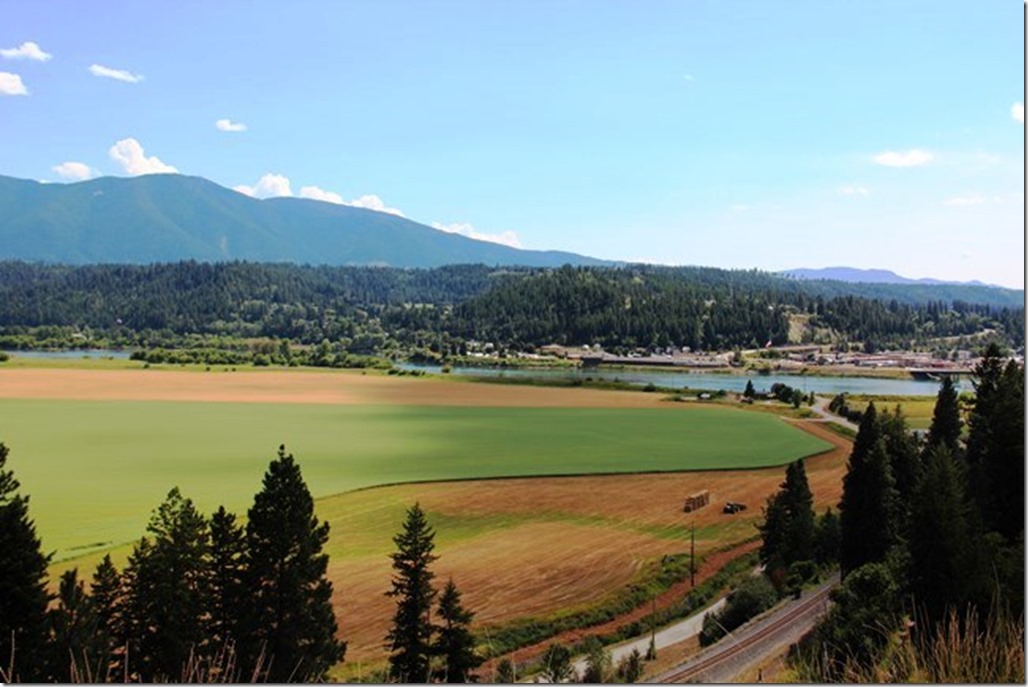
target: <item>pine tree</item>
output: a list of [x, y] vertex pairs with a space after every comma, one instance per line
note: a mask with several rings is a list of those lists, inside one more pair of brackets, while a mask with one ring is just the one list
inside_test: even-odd
[[332, 583], [325, 577], [329, 556], [321, 551], [328, 540], [329, 525], [318, 521], [314, 514], [314, 503], [295, 459], [280, 446], [277, 459], [271, 462], [248, 515], [246, 530], [246, 586], [251, 611], [247, 619], [248, 630], [242, 654], [242, 675], [251, 675], [263, 653], [269, 667], [260, 676], [270, 682], [315, 681], [325, 679], [328, 669], [344, 658], [345, 645], [336, 639], [337, 625], [332, 606]]
[[123, 668], [122, 664], [126, 639], [123, 620], [124, 591], [121, 577], [107, 554], [97, 566], [91, 584], [90, 592], [97, 618], [97, 635], [101, 639], [104, 652], [103, 656], [98, 658], [98, 665], [102, 665], [104, 674], [95, 676], [96, 681], [124, 681]]
[[840, 529], [841, 533], [840, 564], [843, 576], [870, 560], [864, 535], [872, 525], [867, 519], [867, 512], [874, 509], [873, 501], [883, 495], [874, 492], [870, 485], [868, 462], [872, 452], [878, 450], [885, 455], [880, 424], [875, 406], [871, 403], [863, 414], [843, 481], [843, 492], [840, 504]]
[[908, 577], [915, 601], [930, 621], [937, 622], [945, 619], [948, 607], [962, 611], [968, 585], [969, 562], [968, 531], [965, 514], [966, 503], [957, 468], [948, 447], [941, 441], [928, 452], [925, 470], [912, 497], [909, 546], [910, 555]]
[[428, 524], [420, 505], [416, 503], [407, 512], [402, 531], [393, 538], [398, 550], [391, 555], [394, 573], [391, 590], [385, 594], [396, 599], [397, 604], [392, 627], [386, 637], [386, 645], [390, 652], [390, 678], [400, 682], [422, 682], [428, 680], [433, 628], [429, 617], [435, 592], [431, 585], [434, 574], [428, 568], [437, 558], [434, 554], [434, 532]]
[[476, 641], [470, 630], [470, 624], [475, 614], [467, 610], [461, 605], [461, 595], [451, 578], [445, 586], [439, 600], [438, 613], [440, 622], [433, 652], [442, 658], [444, 665], [441, 671], [441, 681], [448, 683], [462, 683], [474, 681], [472, 672], [482, 664], [483, 659], [475, 653]]
[[12, 471], [4, 469], [10, 450], [0, 442], [0, 674], [0, 682], [35, 681], [45, 678], [46, 626], [46, 614], [50, 596], [46, 588], [47, 572], [50, 556], [42, 555], [40, 542], [28, 513], [29, 498], [16, 493], [20, 486]]
[[963, 424], [961, 420], [958, 394], [951, 377], [944, 376], [937, 395], [931, 424], [927, 436], [925, 448], [925, 456], [937, 446], [945, 446], [952, 456], [958, 456], [960, 449], [960, 437]]
[[130, 669], [142, 681], [182, 679], [182, 670], [192, 658], [203, 657], [206, 649], [207, 629], [205, 619], [209, 602], [209, 580], [208, 575], [209, 537], [206, 519], [198, 512], [190, 499], [183, 497], [177, 488], [173, 488], [152, 516], [147, 528], [148, 535], [140, 540], [130, 557], [125, 573], [126, 595], [124, 610]]
[[838, 564], [841, 541], [841, 532], [839, 519], [829, 507], [818, 520], [815, 531], [814, 544], [814, 559], [819, 565], [828, 566]]
[[555, 684], [577, 680], [572, 661], [572, 654], [567, 647], [559, 643], [551, 643], [544, 652], [541, 659], [543, 667], [541, 675], [547, 682]]
[[749, 398], [751, 399], [755, 397], [755, 391], [754, 386], [751, 380], [747, 380], [747, 383], [743, 395], [745, 398]]
[[245, 575], [245, 533], [236, 523], [236, 517], [222, 506], [212, 516], [210, 522], [211, 561], [210, 576], [210, 587], [211, 597], [209, 625], [209, 633], [214, 650], [227, 650], [239, 640], [241, 627], [248, 603]]
[[769, 497], [765, 511], [765, 522], [758, 526], [764, 539], [759, 558], [764, 565], [768, 575], [780, 585], [785, 571], [794, 563], [813, 560], [815, 521], [812, 496], [802, 459], [787, 465], [785, 481], [780, 485], [780, 491]]
[[59, 585], [58, 604], [48, 612], [48, 622], [50, 630], [50, 659], [48, 663], [49, 676], [52, 681], [77, 683], [105, 681], [107, 674], [107, 657], [106, 636], [100, 629], [94, 601], [85, 591], [83, 582], [78, 580], [77, 569], [71, 569], [62, 574]]

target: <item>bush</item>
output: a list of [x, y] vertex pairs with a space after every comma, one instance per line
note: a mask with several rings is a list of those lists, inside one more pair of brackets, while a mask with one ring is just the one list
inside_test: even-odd
[[771, 583], [762, 576], [745, 579], [729, 597], [723, 609], [718, 613], [705, 616], [700, 638], [701, 646], [708, 646], [757, 615], [770, 608], [778, 601], [778, 595]]

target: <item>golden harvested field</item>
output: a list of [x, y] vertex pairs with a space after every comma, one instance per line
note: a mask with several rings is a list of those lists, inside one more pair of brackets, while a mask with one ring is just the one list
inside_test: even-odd
[[452, 379], [432, 379], [388, 376], [378, 373], [346, 371], [323, 372], [282, 370], [219, 372], [188, 371], [173, 369], [103, 370], [90, 369], [0, 368], [0, 398], [28, 399], [192, 401], [223, 402], [339, 404], [390, 404], [505, 407], [647, 408], [661, 405], [660, 395], [627, 391], [484, 384]]
[[[763, 502], [784, 480], [783, 468], [761, 470], [642, 475], [523, 479], [405, 485], [344, 494], [319, 501], [319, 511], [332, 525], [330, 576], [334, 582], [340, 627], [349, 644], [347, 662], [372, 662], [384, 656], [381, 644], [391, 618], [392, 601], [383, 595], [389, 587], [391, 536], [399, 530], [404, 508], [418, 501], [438, 531], [436, 573], [442, 582], [452, 575], [480, 627], [592, 604], [631, 582], [648, 561], [689, 550], [688, 530], [695, 522], [697, 555], [755, 536]], [[850, 444], [812, 422], [795, 423], [834, 444], [836, 450], [806, 460], [806, 468], [818, 513], [838, 502]], [[702, 489], [711, 490], [711, 504], [690, 515], [682, 512], [684, 497]], [[750, 506], [740, 515], [723, 515], [720, 507], [730, 499]]]

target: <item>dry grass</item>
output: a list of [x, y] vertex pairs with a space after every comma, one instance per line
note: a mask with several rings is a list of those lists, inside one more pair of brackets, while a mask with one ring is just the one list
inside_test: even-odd
[[339, 371], [326, 372], [269, 370], [265, 371], [207, 372], [160, 369], [123, 370], [14, 368], [0, 370], [0, 398], [139, 401], [145, 400], [272, 403], [381, 404], [511, 407], [572, 407], [587, 408], [610, 407], [657, 407], [663, 405], [658, 395], [630, 391], [481, 384], [453, 379], [393, 377], [371, 372]]

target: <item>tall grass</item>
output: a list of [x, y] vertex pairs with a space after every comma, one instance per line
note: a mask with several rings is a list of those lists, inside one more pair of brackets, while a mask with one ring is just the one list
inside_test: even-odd
[[962, 615], [952, 610], [946, 620], [925, 633], [906, 630], [894, 632], [877, 663], [868, 666], [851, 657], [841, 668], [815, 652], [801, 651], [792, 657], [791, 662], [798, 678], [803, 682], [886, 683], [900, 682], [984, 684], [1025, 683], [1025, 650], [1024, 617], [1015, 618], [1005, 614], [991, 613], [984, 619], [973, 609]]

